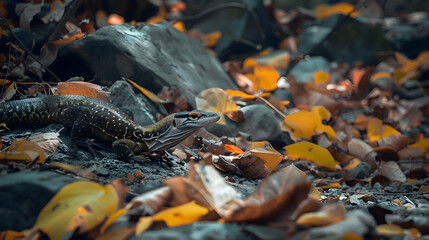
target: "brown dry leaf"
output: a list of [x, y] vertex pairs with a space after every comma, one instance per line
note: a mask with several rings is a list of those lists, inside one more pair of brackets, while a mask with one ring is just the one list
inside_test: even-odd
[[9, 148], [4, 150], [0, 152], [0, 162], [4, 163], [19, 162], [32, 162], [36, 161], [39, 163], [44, 163], [46, 159], [45, 153], [44, 153], [43, 149], [33, 142], [22, 140], [15, 139]]
[[366, 128], [367, 126], [370, 119], [370, 118], [363, 114], [359, 114], [358, 116], [357, 114], [355, 121], [353, 122], [353, 126], [354, 126], [360, 129], [361, 130], [367, 129]]
[[349, 141], [348, 146], [348, 150], [351, 155], [358, 158], [363, 161], [368, 163], [373, 169], [376, 169], [379, 164], [379, 159], [377, 154], [374, 150], [373, 148], [363, 141], [359, 139], [355, 138], [354, 138]]
[[226, 156], [221, 155], [217, 156], [212, 156], [212, 161], [214, 166], [218, 169], [224, 172], [235, 174], [242, 176], [244, 176], [244, 174], [241, 170], [239, 166], [234, 161], [235, 159], [239, 159], [242, 157], [238, 156]]
[[34, 226], [28, 232], [41, 230], [48, 235], [50, 239], [62, 239], [65, 235], [75, 231], [79, 234], [87, 232], [98, 225], [109, 215], [114, 213], [117, 207], [119, 201], [117, 193], [112, 185], [108, 185], [104, 187], [92, 182], [76, 182], [64, 186], [49, 202], [42, 210], [39, 215]]
[[37, 135], [29, 137], [28, 140], [36, 143], [44, 150], [46, 157], [48, 157], [55, 152], [58, 148], [60, 143], [62, 143], [61, 139], [59, 137], [59, 132], [52, 132], [48, 133], [44, 133]]
[[132, 209], [140, 207], [140, 206], [149, 208], [153, 213], [159, 212], [162, 208], [164, 206], [169, 202], [171, 198], [173, 193], [170, 187], [166, 186], [161, 187], [144, 193], [140, 195], [133, 198], [128, 204], [125, 208], [128, 209]]
[[59, 82], [57, 86], [57, 90], [55, 92], [56, 95], [80, 95], [99, 99], [108, 102], [110, 102], [110, 93], [103, 90], [101, 86], [92, 83], [80, 81], [73, 81], [71, 82]]
[[10, 230], [7, 230], [0, 232], [0, 240], [18, 240], [23, 239], [27, 236], [24, 233], [20, 232], [18, 232]]
[[204, 111], [211, 112], [215, 112], [219, 114], [221, 119], [216, 123], [227, 125], [224, 114], [228, 112], [238, 111], [238, 107], [229, 94], [223, 90], [219, 88], [211, 88], [203, 91], [197, 95], [196, 100], [197, 109]]
[[16, 84], [14, 81], [13, 83], [9, 85], [9, 86], [5, 92], [0, 100], [0, 102], [4, 102], [11, 99], [15, 94], [16, 92]]
[[58, 47], [61, 46], [65, 45], [76, 40], [84, 37], [86, 35], [83, 33], [77, 33], [66, 37], [62, 39], [52, 41], [53, 44]]
[[408, 109], [399, 116], [397, 117], [399, 118], [398, 123], [400, 130], [404, 131], [408, 131], [412, 128], [414, 128], [420, 126], [423, 118], [422, 113], [420, 110], [414, 107]]
[[331, 171], [335, 171], [336, 167], [336, 164], [334, 159], [328, 150], [313, 143], [304, 141], [300, 142], [283, 147], [286, 151], [289, 158], [296, 159], [300, 159], [312, 162], [322, 167], [324, 167]]
[[315, 193], [319, 195], [319, 197], [314, 197], [313, 195], [310, 195], [308, 198], [301, 202], [292, 215], [290, 219], [293, 220], [295, 220], [303, 214], [307, 213], [312, 212], [318, 211], [322, 206], [322, 204], [320, 200], [320, 194], [317, 189], [318, 188], [313, 187], [312, 190], [317, 192]]
[[395, 181], [402, 183], [406, 183], [407, 178], [406, 177], [396, 162], [392, 161], [388, 161], [386, 162], [382, 162], [379, 168], [378, 175], [384, 176], [392, 182]]
[[256, 155], [249, 153], [251, 152], [247, 152], [241, 156], [234, 158], [233, 157], [232, 163], [237, 165], [245, 177], [251, 178], [254, 179], [260, 178], [264, 178], [269, 176], [271, 172], [266, 166], [264, 160]]
[[250, 196], [245, 200], [241, 208], [238, 208], [229, 214], [222, 215], [227, 222], [231, 222], [252, 221], [260, 219], [265, 219], [276, 216], [285, 217], [289, 219], [290, 217], [301, 202], [305, 200], [308, 196], [311, 185], [311, 182], [306, 179], [305, 174], [293, 165], [291, 165], [275, 173], [263, 181], [258, 189]]
[[260, 159], [263, 160], [265, 167], [271, 172], [274, 170], [281, 161], [283, 159], [283, 155], [281, 154], [277, 151], [268, 143], [268, 145], [264, 143], [264, 146], [256, 147], [252, 143], [252, 149], [251, 147], [250, 153]]
[[333, 224], [341, 221], [345, 218], [346, 212], [346, 211], [343, 204], [341, 203], [330, 203], [330, 204], [323, 206], [319, 211], [306, 213], [300, 216], [296, 221], [297, 225], [316, 226], [323, 226]]
[[[171, 89], [165, 88], [164, 88], [158, 93], [158, 97], [164, 101], [165, 100], [163, 104], [167, 111], [170, 113], [185, 111], [187, 110], [188, 106], [187, 101], [185, 97], [181, 95], [178, 88]], [[171, 106], [172, 103], [175, 106]]]
[[403, 135], [401, 135], [395, 134], [388, 137], [385, 137], [380, 139], [376, 142], [379, 147], [388, 146], [392, 147], [395, 151], [398, 151], [409, 145], [412, 141], [413, 140]]
[[389, 146], [384, 146], [382, 147], [378, 147], [374, 148], [374, 150], [377, 154], [380, 160], [391, 161], [397, 161], [399, 160], [399, 156], [398, 153], [393, 147]]

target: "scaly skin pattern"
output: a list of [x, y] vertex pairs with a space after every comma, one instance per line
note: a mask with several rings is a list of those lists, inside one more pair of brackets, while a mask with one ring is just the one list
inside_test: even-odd
[[178, 144], [187, 137], [200, 128], [207, 126], [215, 122], [219, 119], [219, 115], [196, 110], [191, 112], [183, 112], [170, 115], [158, 122], [147, 126], [142, 126], [131, 123], [121, 110], [109, 104], [99, 100], [85, 97], [70, 95], [53, 96], [0, 103], [0, 108], [1, 112], [0, 119], [2, 123], [11, 124], [38, 124], [61, 123], [67, 127], [71, 128], [71, 137], [76, 140], [92, 138], [112, 145], [113, 150], [120, 156], [126, 158], [146, 152], [155, 152], [168, 149]]
[[100, 106], [104, 106], [110, 110], [110, 111], [125, 115], [120, 109], [104, 101], [97, 99], [83, 96], [73, 95], [53, 95], [51, 96], [9, 101], [0, 103], [0, 122], [9, 125], [27, 125], [31, 124], [42, 125], [46, 125], [52, 123], [59, 123], [59, 114], [65, 109], [74, 106], [85, 106], [89, 107]]

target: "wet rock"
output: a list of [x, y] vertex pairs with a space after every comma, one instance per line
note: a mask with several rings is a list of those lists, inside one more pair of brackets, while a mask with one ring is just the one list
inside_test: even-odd
[[313, 73], [319, 71], [330, 72], [330, 66], [328, 61], [323, 57], [317, 56], [318, 57], [314, 57], [304, 60], [300, 61], [290, 72], [291, 75], [295, 78], [298, 83], [303, 83], [303, 84], [313, 80]]
[[278, 231], [264, 227], [260, 227], [254, 228], [249, 231], [240, 225], [228, 223], [223, 224], [215, 222], [197, 222], [192, 224], [181, 226], [168, 228], [164, 228], [160, 230], [154, 230], [146, 231], [137, 236], [133, 235], [130, 239], [132, 240], [141, 239], [165, 240], [172, 239], [188, 239], [192, 240], [203, 239], [213, 240], [220, 239], [227, 239], [232, 240], [237, 239], [262, 239], [257, 237], [261, 235], [265, 237], [270, 235], [270, 238], [261, 238], [264, 239], [283, 239], [284, 236]]
[[[242, 4], [241, 8], [234, 7], [226, 8], [216, 11], [206, 17], [202, 17], [191, 21], [184, 21], [188, 29], [197, 29], [203, 33], [210, 33], [216, 31], [221, 31], [222, 35], [214, 49], [220, 59], [224, 60], [233, 59], [253, 52], [254, 54], [258, 49], [258, 45], [263, 48], [263, 45], [276, 46], [278, 41], [274, 35], [274, 31], [271, 19], [264, 5], [263, 1], [245, 0], [236, 0], [236, 5]], [[229, 5], [233, 1], [225, 0], [214, 0], [210, 1], [197, 1], [198, 3], [190, 4], [194, 8], [189, 8], [192, 16], [205, 11], [209, 11], [223, 5]], [[254, 19], [245, 9], [252, 11], [256, 16], [261, 26], [260, 29]]]
[[136, 93], [134, 89], [130, 84], [123, 80], [118, 80], [109, 88], [111, 99], [112, 104], [116, 106], [121, 108], [125, 108], [129, 110], [133, 113], [133, 118], [135, 123], [142, 125], [148, 125], [156, 122], [158, 114], [162, 113], [165, 117], [167, 114], [167, 112], [163, 106], [159, 103], [153, 102], [142, 94], [138, 92]]
[[[381, 26], [374, 26], [360, 21], [354, 18], [348, 18], [325, 42], [310, 54], [314, 56], [323, 56], [330, 60], [342, 63], [346, 62], [350, 64], [358, 61], [364, 64], [373, 64], [381, 61], [374, 56], [374, 52], [381, 52], [391, 50], [390, 44], [386, 38]], [[314, 46], [323, 40], [325, 37], [331, 30], [339, 19], [343, 18], [343, 15], [334, 15], [324, 21], [318, 22], [314, 22], [314, 24], [305, 28], [301, 36], [300, 43], [298, 47], [300, 52], [307, 54], [312, 50]]]
[[57, 174], [59, 173], [45, 171], [43, 172], [27, 170], [23, 170], [16, 173], [11, 173], [5, 176], [0, 177], [0, 197], [1, 201], [0, 208], [0, 231], [7, 230], [12, 230], [19, 231], [30, 228], [34, 225], [36, 219], [39, 213], [52, 197], [65, 185], [77, 180], [68, 176]]
[[364, 162], [362, 162], [356, 166], [349, 174], [350, 174], [351, 179], [364, 179], [370, 175], [372, 171], [371, 167], [368, 163]]
[[96, 73], [98, 84], [109, 86], [122, 77], [129, 78], [141, 86], [156, 93], [161, 91], [163, 87], [178, 88], [181, 95], [185, 97], [191, 106], [195, 108], [195, 96], [206, 88], [217, 87], [225, 89], [238, 89], [226, 73], [216, 57], [208, 53], [199, 41], [189, 37], [179, 31], [166, 22], [161, 22], [153, 25], [146, 25], [140, 28], [127, 24], [107, 26], [100, 29], [84, 38], [75, 41], [59, 48], [57, 60], [51, 65], [51, 69], [62, 79], [67, 79], [74, 76], [81, 76], [87, 79], [92, 79]]

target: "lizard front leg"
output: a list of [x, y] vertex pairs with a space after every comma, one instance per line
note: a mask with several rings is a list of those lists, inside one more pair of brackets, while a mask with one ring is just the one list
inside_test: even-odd
[[112, 144], [112, 148], [114, 152], [122, 158], [132, 158], [136, 155], [138, 155], [148, 150], [148, 148], [144, 142], [138, 142], [128, 139], [117, 139], [119, 140], [115, 140]]

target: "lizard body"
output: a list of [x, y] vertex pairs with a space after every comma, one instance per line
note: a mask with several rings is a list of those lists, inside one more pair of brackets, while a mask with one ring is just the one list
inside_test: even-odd
[[65, 126], [71, 128], [71, 137], [76, 140], [88, 138], [93, 138], [112, 145], [112, 149], [121, 157], [131, 157], [146, 152], [155, 152], [168, 149], [178, 144], [187, 137], [200, 128], [207, 126], [217, 121], [220, 117], [215, 113], [209, 113], [196, 110], [191, 112], [183, 112], [170, 115], [158, 122], [147, 126], [141, 126], [131, 122], [124, 112], [110, 104], [100, 100], [86, 97], [71, 95], [61, 95], [57, 96], [49, 96], [45, 97], [11, 101], [0, 104], [0, 122], [10, 125], [19, 124], [38, 124], [61, 123]]

